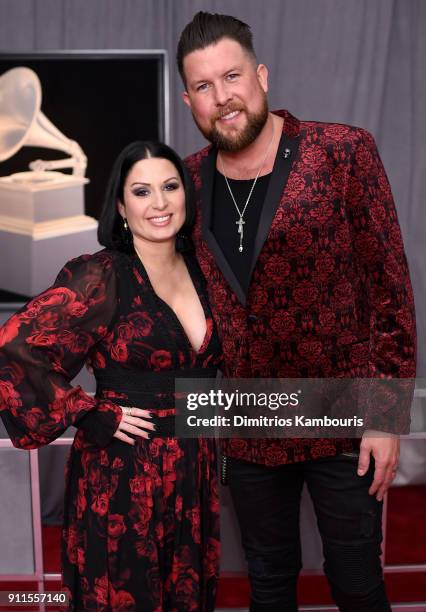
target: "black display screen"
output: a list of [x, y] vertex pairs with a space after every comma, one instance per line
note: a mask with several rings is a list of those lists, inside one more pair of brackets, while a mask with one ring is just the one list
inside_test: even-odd
[[[0, 76], [9, 69], [23, 65], [34, 70], [40, 79], [42, 91], [41, 111], [66, 137], [78, 142], [88, 159], [86, 176], [90, 181], [85, 187], [85, 214], [99, 218], [108, 177], [114, 160], [121, 149], [127, 144], [135, 140], [153, 139], [165, 141], [166, 137], [166, 101], [165, 90], [166, 52], [90, 52], [63, 52], [20, 54], [0, 54]], [[25, 146], [10, 158], [0, 163], [0, 176], [28, 170], [28, 164], [37, 158], [50, 160], [66, 158], [68, 153], [51, 149]], [[14, 297], [0, 291], [0, 301], [8, 301]], [[71, 173], [71, 169], [61, 171]]]

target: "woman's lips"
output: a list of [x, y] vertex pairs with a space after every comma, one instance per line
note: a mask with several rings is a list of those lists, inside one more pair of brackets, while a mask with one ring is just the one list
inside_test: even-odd
[[162, 227], [166, 225], [170, 222], [172, 215], [169, 213], [170, 214], [159, 216], [149, 218], [150, 223], [151, 223], [157, 227]]

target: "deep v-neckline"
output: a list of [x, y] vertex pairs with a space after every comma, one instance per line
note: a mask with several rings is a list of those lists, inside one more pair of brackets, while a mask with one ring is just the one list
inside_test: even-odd
[[191, 263], [187, 257], [183, 253], [183, 259], [190, 278], [201, 305], [204, 314], [206, 330], [201, 344], [198, 350], [194, 348], [184, 327], [181, 321], [172, 307], [162, 298], [158, 295], [153, 286], [148, 273], [145, 267], [137, 254], [135, 254], [135, 258], [136, 264], [140, 271], [147, 285], [158, 304], [164, 308], [172, 319], [189, 348], [196, 357], [204, 353], [209, 343], [211, 336], [211, 325], [209, 325], [209, 313], [207, 309], [204, 297], [199, 289], [199, 284], [195, 276]]

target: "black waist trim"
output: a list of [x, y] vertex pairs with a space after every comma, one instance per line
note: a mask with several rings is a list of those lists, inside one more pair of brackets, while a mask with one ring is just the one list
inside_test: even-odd
[[[175, 378], [216, 378], [217, 368], [200, 368], [187, 370], [171, 370], [156, 372], [122, 372], [114, 374], [109, 374], [99, 371], [95, 372], [97, 387], [97, 396], [101, 397], [103, 391], [107, 390], [124, 394], [126, 398], [113, 398], [106, 395], [105, 399], [121, 406], [137, 407], [149, 410], [153, 413], [152, 421], [156, 427], [153, 437], [173, 437], [175, 433], [175, 415], [160, 417], [154, 413], [160, 409], [171, 409], [175, 407]], [[159, 398], [157, 394], [164, 396]]]
[[121, 392], [126, 394], [133, 393], [164, 393], [169, 394], [175, 392], [175, 382], [176, 378], [215, 378], [217, 373], [217, 368], [198, 368], [187, 370], [168, 370], [156, 372], [148, 372], [144, 371], [139, 373], [133, 371], [126, 373], [125, 371], [114, 374], [108, 374], [98, 370], [95, 373], [97, 385], [97, 393], [105, 389]]

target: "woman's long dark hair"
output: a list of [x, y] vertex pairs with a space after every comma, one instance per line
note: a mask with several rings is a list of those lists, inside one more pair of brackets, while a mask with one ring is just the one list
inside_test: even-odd
[[138, 161], [150, 158], [163, 158], [168, 160], [174, 165], [178, 172], [183, 184], [185, 195], [186, 216], [185, 221], [176, 238], [176, 249], [181, 252], [191, 250], [192, 244], [190, 236], [195, 220], [195, 207], [192, 182], [182, 160], [173, 149], [163, 143], [152, 141], [136, 141], [126, 146], [120, 153], [114, 163], [108, 183], [104, 202], [98, 226], [98, 242], [109, 249], [122, 251], [130, 253], [134, 252], [130, 231], [124, 229], [123, 220], [118, 211], [118, 201], [124, 202], [124, 186], [126, 178], [131, 169]]

